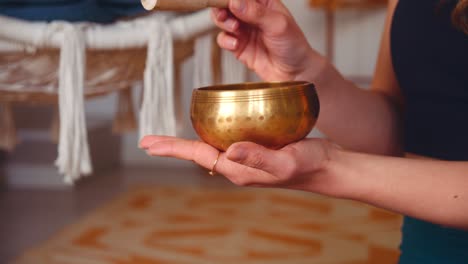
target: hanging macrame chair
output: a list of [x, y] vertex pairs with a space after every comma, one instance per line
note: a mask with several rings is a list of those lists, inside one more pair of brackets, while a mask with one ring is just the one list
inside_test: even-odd
[[[195, 63], [210, 64], [203, 67], [194, 67], [194, 87], [210, 84], [213, 80], [211, 69], [212, 43], [214, 26], [210, 19], [209, 10], [180, 14], [168, 13], [155, 13], [110, 23], [52, 21], [44, 22], [23, 20], [0, 14], [0, 148], [11, 150], [16, 142], [15, 127], [10, 104], [17, 102], [58, 103], [59, 116], [55, 131], [58, 142], [58, 154], [56, 164], [66, 183], [72, 183], [84, 175], [89, 175], [92, 171], [86, 129], [84, 110], [84, 102], [85, 98], [116, 92], [120, 93], [120, 106], [115, 121], [115, 129], [124, 130], [132, 127], [131, 100], [125, 99], [130, 93], [128, 89], [139, 83], [143, 84], [143, 97], [139, 118], [139, 135], [152, 134], [176, 135], [176, 120], [174, 108], [174, 58], [185, 56], [174, 52], [174, 44], [195, 41]], [[224, 63], [229, 71], [226, 77], [238, 71], [238, 81], [245, 81], [245, 70], [229, 55], [225, 55]]]

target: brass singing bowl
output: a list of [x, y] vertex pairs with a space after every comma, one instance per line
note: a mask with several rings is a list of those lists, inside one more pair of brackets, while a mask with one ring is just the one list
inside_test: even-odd
[[272, 149], [278, 149], [288, 144], [301, 140], [311, 132], [318, 118], [320, 106], [316, 90], [312, 83], [295, 81], [295, 82], [259, 83], [249, 83], [213, 86], [195, 89], [192, 94], [191, 109], [191, 119], [193, 127], [201, 139], [210, 145], [222, 151], [226, 151], [234, 142], [247, 141], [256, 143]]

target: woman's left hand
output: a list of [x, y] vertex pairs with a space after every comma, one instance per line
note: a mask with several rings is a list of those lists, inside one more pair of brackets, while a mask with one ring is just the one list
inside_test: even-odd
[[212, 171], [216, 159], [218, 158], [215, 168], [216, 172], [222, 174], [235, 184], [242, 186], [277, 187], [310, 191], [336, 197], [341, 196], [342, 191], [339, 186], [347, 186], [330, 172], [330, 163], [337, 147], [325, 139], [306, 139], [286, 146], [278, 150], [272, 150], [250, 142], [240, 142], [232, 145], [225, 153], [221, 153], [215, 148], [203, 142], [163, 136], [145, 136], [140, 143], [140, 147], [146, 150], [149, 155], [171, 157], [192, 161]]

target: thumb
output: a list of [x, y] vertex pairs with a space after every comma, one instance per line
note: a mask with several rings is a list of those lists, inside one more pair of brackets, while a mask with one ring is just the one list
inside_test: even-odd
[[293, 158], [289, 155], [283, 152], [269, 149], [257, 144], [249, 142], [240, 142], [232, 145], [226, 152], [226, 157], [230, 160], [242, 164], [246, 166], [264, 171], [274, 175], [281, 175], [287, 172], [295, 163]]
[[260, 27], [265, 30], [269, 27], [273, 29], [273, 27], [277, 26], [277, 21], [281, 18], [282, 14], [279, 12], [272, 9], [268, 8], [266, 4], [259, 3], [255, 0], [231, 0], [229, 6], [230, 11], [240, 20], [246, 23], [255, 25]]

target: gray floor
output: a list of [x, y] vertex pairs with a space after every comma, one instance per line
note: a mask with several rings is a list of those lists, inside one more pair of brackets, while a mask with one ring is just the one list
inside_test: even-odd
[[215, 178], [208, 176], [206, 171], [194, 165], [185, 167], [171, 167], [154, 169], [134, 168], [128, 168], [111, 171], [90, 177], [81, 182], [71, 190], [57, 190], [53, 191], [41, 190], [0, 190], [0, 263], [7, 263], [13, 258], [25, 250], [45, 240], [66, 225], [74, 222], [88, 212], [124, 192], [131, 186], [139, 185], [180, 186], [185, 185], [202, 186], [233, 186], [220, 176]]

